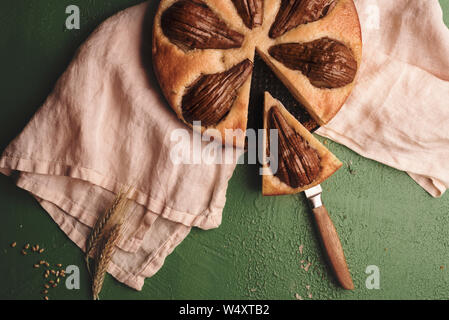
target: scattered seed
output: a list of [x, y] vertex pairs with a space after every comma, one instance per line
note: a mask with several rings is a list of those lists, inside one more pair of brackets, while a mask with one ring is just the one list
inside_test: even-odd
[[57, 284], [53, 284], [52, 287], [55, 288], [57, 287]]
[[47, 278], [50, 276], [47, 274], [45, 274], [44, 277]]
[[55, 276], [58, 277], [59, 277], [60, 271], [56, 271], [56, 272]]
[[34, 264], [33, 268], [34, 267], [36, 269], [40, 267], [40, 265], [38, 264]]
[[56, 283], [60, 283], [60, 278], [57, 278], [56, 281]]
[[45, 261], [42, 260], [38, 263], [41, 265], [45, 264]]
[[57, 264], [56, 266], [59, 268], [63, 267], [62, 266], [62, 264]]
[[44, 284], [44, 288], [47, 289], [51, 288], [50, 287], [48, 284]]
[[51, 270], [51, 274], [55, 275], [56, 273], [56, 271], [55, 270]]
[[11, 247], [14, 248], [17, 246], [17, 242], [13, 242], [12, 244], [11, 242]]
[[49, 267], [51, 265], [47, 262], [45, 262], [46, 267]]
[[48, 290], [46, 289], [42, 291], [42, 294], [48, 294]]
[[39, 250], [39, 253], [42, 253], [46, 250], [43, 248]]
[[39, 251], [39, 245], [38, 244], [35, 246], [37, 252], [38, 249]]
[[48, 302], [49, 299], [47, 295], [46, 297], [45, 295], [44, 300], [47, 300]]
[[21, 254], [22, 252], [22, 255], [27, 255], [27, 252], [24, 250], [22, 250]]
[[30, 246], [30, 244], [26, 244], [24, 247], [24, 249], [28, 250]]

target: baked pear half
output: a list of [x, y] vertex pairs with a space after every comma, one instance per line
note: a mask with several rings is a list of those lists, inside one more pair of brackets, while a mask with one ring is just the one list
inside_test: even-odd
[[[343, 164], [326, 148], [303, 126], [293, 117], [281, 103], [267, 92], [265, 93], [264, 114], [264, 136], [263, 141], [264, 151], [263, 161], [264, 165], [263, 170], [263, 182], [262, 187], [264, 196], [268, 196], [296, 194], [322, 183], [339, 169]], [[271, 140], [277, 138], [277, 154], [271, 154], [271, 152], [276, 153], [275, 143]]]

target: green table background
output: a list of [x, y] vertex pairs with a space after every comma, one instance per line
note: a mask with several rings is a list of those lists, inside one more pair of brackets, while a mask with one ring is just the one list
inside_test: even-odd
[[[230, 183], [222, 227], [209, 231], [193, 230], [186, 240], [168, 257], [164, 266], [157, 275], [146, 281], [142, 292], [135, 292], [107, 275], [102, 299], [295, 299], [296, 292], [307, 299], [309, 290], [314, 299], [449, 299], [449, 195], [434, 200], [404, 173], [363, 158], [346, 148], [330, 141], [327, 146], [347, 165], [324, 185], [324, 200], [339, 231], [356, 287], [354, 292], [346, 292], [338, 288], [324, 261], [307, 204], [302, 195], [273, 198], [263, 198], [260, 193], [260, 184], [256, 166], [239, 165]], [[70, 61], [76, 49], [104, 19], [129, 6], [142, 2], [137, 0], [62, 0], [32, 1], [0, 1], [0, 146], [2, 150], [18, 134], [51, 91], [53, 86]], [[48, 249], [42, 256], [50, 262], [81, 266], [81, 290], [70, 291], [61, 286], [50, 293], [50, 299], [90, 299], [89, 280], [81, 252], [59, 229], [46, 213], [29, 194], [15, 187], [9, 178], [0, 175], [0, 299], [41, 299], [42, 275], [31, 267], [37, 258], [21, 256], [19, 248], [11, 249], [8, 244], [16, 240], [20, 247], [26, 242], [38, 243]], [[79, 5], [81, 12], [81, 30], [65, 31], [65, 8], [71, 4]], [[380, 290], [367, 290], [365, 268], [374, 264], [381, 269]], [[441, 0], [447, 25], [449, 23], [449, 0]], [[307, 273], [301, 267], [301, 260], [309, 261], [313, 264]], [[299, 251], [299, 245], [304, 245], [303, 256]]]

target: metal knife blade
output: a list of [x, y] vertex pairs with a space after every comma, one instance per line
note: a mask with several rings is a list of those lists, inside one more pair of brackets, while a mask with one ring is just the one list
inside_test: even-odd
[[322, 189], [321, 185], [317, 185], [317, 186], [311, 188], [307, 190], [305, 190], [305, 194], [311, 203], [314, 209], [323, 206], [322, 199], [321, 200]]

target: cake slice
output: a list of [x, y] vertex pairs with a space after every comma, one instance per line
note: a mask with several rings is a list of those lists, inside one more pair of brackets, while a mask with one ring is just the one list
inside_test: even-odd
[[[263, 161], [264, 165], [263, 176], [263, 196], [294, 194], [301, 192], [322, 183], [341, 167], [342, 163], [328, 150], [304, 127], [289, 113], [281, 103], [266, 92], [265, 96], [264, 119], [264, 152]], [[277, 155], [271, 155], [270, 151], [276, 144], [270, 140], [270, 130], [274, 129], [278, 140], [277, 159], [277, 166], [274, 165], [273, 157], [275, 160]]]

